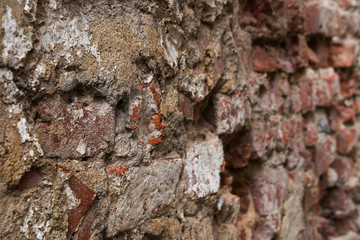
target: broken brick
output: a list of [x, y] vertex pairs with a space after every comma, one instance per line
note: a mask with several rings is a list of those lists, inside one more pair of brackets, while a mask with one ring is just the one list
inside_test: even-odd
[[349, 67], [353, 65], [355, 60], [355, 54], [356, 44], [354, 43], [344, 43], [342, 44], [332, 45], [330, 49], [331, 53], [331, 60], [334, 67]]
[[19, 183], [16, 188], [22, 191], [35, 186], [40, 182], [42, 181], [43, 177], [41, 173], [37, 170], [35, 169], [31, 169], [30, 171], [25, 173], [22, 177]]
[[39, 141], [47, 157], [60, 157], [64, 158], [75, 157], [87, 157], [92, 156], [97, 152], [102, 150], [106, 151], [110, 144], [114, 139], [114, 132], [115, 120], [114, 111], [107, 102], [93, 103], [86, 107], [80, 99], [76, 98], [73, 104], [67, 103], [61, 99], [59, 95], [56, 95], [52, 98], [44, 101], [39, 104], [39, 112], [40, 116], [44, 122], [39, 122], [36, 126], [36, 130], [39, 135]]
[[337, 131], [336, 139], [337, 141], [337, 150], [339, 153], [346, 154], [350, 152], [351, 151], [358, 140], [358, 130], [355, 128], [345, 128]]
[[326, 172], [335, 159], [336, 157], [336, 141], [333, 137], [329, 136], [326, 136], [320, 135], [315, 154], [315, 168], [317, 175], [321, 175]]

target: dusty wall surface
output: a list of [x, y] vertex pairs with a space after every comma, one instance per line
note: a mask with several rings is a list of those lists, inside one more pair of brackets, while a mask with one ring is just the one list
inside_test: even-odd
[[358, 54], [360, 30], [360, 2], [353, 0], [314, 1], [291, 0], [126, 1], [106, 0], [0, 0], [0, 239], [204, 239], [208, 240], [247, 239], [259, 240], [282, 239], [313, 239], [352, 240], [359, 239], [360, 168], [359, 125], [360, 103], [358, 69]]

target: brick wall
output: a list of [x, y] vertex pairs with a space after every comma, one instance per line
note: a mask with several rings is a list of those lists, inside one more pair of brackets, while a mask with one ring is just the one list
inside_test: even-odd
[[140, 239], [144, 240], [161, 239], [250, 239], [254, 240], [289, 239], [311, 239], [351, 240], [360, 239], [360, 179], [359, 116], [360, 112], [359, 73], [360, 0], [254, 0], [162, 1], [2, 0], [0, 4], [0, 222], [0, 239]]

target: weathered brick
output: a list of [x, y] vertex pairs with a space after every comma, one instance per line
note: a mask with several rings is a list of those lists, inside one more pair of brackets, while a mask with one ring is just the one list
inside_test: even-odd
[[275, 236], [275, 230], [271, 223], [267, 221], [261, 220], [256, 222], [253, 228], [253, 235], [252, 239], [255, 240], [270, 240], [274, 238]]
[[230, 165], [234, 168], [242, 168], [248, 166], [249, 162], [249, 158], [250, 159], [252, 154], [250, 149], [250, 145], [246, 137], [247, 136], [239, 136], [233, 140], [228, 146], [227, 149], [227, 153], [225, 156], [226, 161], [230, 163]]
[[[71, 175], [69, 179], [68, 185], [74, 195], [79, 202], [78, 207], [71, 209], [67, 212], [68, 218], [68, 230], [66, 234], [67, 239], [69, 239], [76, 233], [82, 218], [83, 218], [88, 210], [92, 204], [95, 196], [95, 192], [90, 189], [81, 182], [78, 178], [73, 175]], [[59, 175], [63, 175], [63, 172], [70, 173], [67, 169], [57, 164], [57, 178]], [[86, 231], [86, 234], [89, 234], [89, 231]]]
[[180, 112], [184, 115], [186, 119], [192, 120], [194, 116], [192, 103], [191, 102], [188, 98], [183, 95], [184, 94], [179, 93], [178, 98], [178, 107]]
[[[113, 236], [118, 233], [134, 227], [151, 217], [164, 214], [173, 200], [175, 189], [179, 180], [182, 164], [180, 158], [168, 158], [170, 159], [155, 160], [148, 166], [126, 168], [127, 170], [123, 172], [124, 166], [119, 167], [113, 166], [121, 171], [121, 175], [107, 171], [110, 180], [109, 191], [109, 201], [110, 205], [109, 216], [107, 220], [107, 227], [106, 236]], [[147, 196], [145, 197], [138, 197], [140, 196]]]
[[299, 154], [305, 148], [304, 141], [303, 128], [304, 124], [304, 120], [301, 116], [297, 115], [295, 115], [291, 117], [291, 118], [283, 120], [283, 129], [282, 133], [284, 141], [288, 143], [289, 148], [293, 150], [296, 154]]
[[313, 92], [312, 87], [313, 81], [317, 76], [315, 72], [311, 69], [306, 69], [304, 72], [296, 74], [292, 77], [292, 81], [297, 84], [292, 85], [291, 88], [292, 111], [296, 113], [297, 112], [301, 111], [305, 113], [309, 111], [313, 111], [315, 107], [313, 101]]
[[340, 75], [341, 83], [340, 81], [341, 87], [341, 95], [346, 98], [350, 97], [356, 94], [357, 89], [358, 85], [357, 80], [357, 75], [356, 71], [350, 72], [341, 72]]
[[344, 183], [348, 181], [349, 179], [353, 174], [353, 162], [351, 158], [343, 157], [337, 157], [333, 163], [332, 162], [331, 168], [334, 169], [337, 174], [338, 180], [340, 183]]
[[356, 43], [346, 42], [341, 44], [332, 45], [330, 49], [332, 65], [335, 67], [349, 67], [353, 65], [355, 60], [355, 55]]
[[328, 6], [324, 4], [311, 2], [307, 2], [305, 5], [305, 10], [306, 14], [305, 21], [305, 32], [308, 34], [323, 34], [327, 36], [338, 36], [342, 35], [345, 31], [346, 27], [345, 23], [336, 7], [332, 6]]
[[285, 0], [285, 15], [287, 23], [287, 29], [292, 31], [294, 32], [298, 32], [302, 33], [304, 30], [305, 13], [304, 12], [304, 3], [303, 1], [295, 0]]
[[335, 188], [328, 190], [328, 191], [323, 198], [321, 202], [321, 206], [326, 210], [324, 211], [334, 214], [336, 218], [343, 218], [351, 213], [354, 209], [354, 204], [348, 195], [343, 189], [339, 188]]
[[252, 158], [263, 158], [265, 155], [268, 149], [270, 149], [273, 138], [270, 131], [269, 130], [268, 124], [267, 124], [263, 122], [259, 122], [257, 123], [252, 123], [251, 126], [248, 137], [249, 147], [250, 145], [250, 150], [252, 154]]
[[244, 126], [245, 120], [248, 116], [246, 116], [246, 107], [247, 101], [246, 97], [240, 94], [236, 94], [232, 97], [221, 94], [215, 94], [211, 101], [212, 101], [208, 108], [205, 112], [206, 120], [210, 122], [215, 128], [217, 134], [228, 133], [234, 132], [238, 128]]
[[43, 177], [43, 175], [36, 169], [31, 169], [31, 170], [23, 175], [19, 183], [16, 188], [22, 191], [35, 186], [40, 182], [42, 181]]
[[336, 140], [332, 137], [330, 136], [320, 135], [318, 141], [315, 154], [315, 167], [317, 175], [320, 175], [327, 171], [327, 170], [331, 164], [332, 164], [336, 157]]
[[213, 137], [209, 136], [209, 139], [205, 141], [193, 143], [189, 143], [185, 153], [184, 166], [184, 179], [187, 184], [187, 188], [186, 193], [191, 195], [195, 195], [197, 198], [201, 198], [213, 193], [217, 192], [220, 185], [220, 171], [224, 158], [223, 148], [222, 143], [217, 137]]
[[143, 143], [143, 145], [149, 144], [152, 145], [157, 144], [162, 142], [166, 132], [167, 124], [164, 120], [160, 108], [161, 98], [161, 94], [158, 86], [154, 83], [146, 84], [148, 83], [138, 83], [137, 87], [141, 93], [138, 95], [133, 97], [130, 101], [130, 121], [132, 125], [132, 129], [139, 135], [139, 142]]
[[335, 131], [340, 129], [343, 125], [343, 123], [345, 123], [354, 119], [355, 115], [355, 111], [353, 108], [349, 108], [342, 105], [336, 105], [330, 109], [330, 128]]
[[74, 103], [70, 104], [61, 99], [59, 95], [56, 95], [52, 98], [44, 101], [39, 104], [38, 110], [41, 118], [44, 122], [36, 123], [36, 130], [39, 134], [39, 140], [46, 156], [51, 157], [59, 157], [63, 158], [76, 157], [86, 157], [91, 156], [101, 150], [106, 151], [114, 139], [114, 112], [110, 105], [105, 102], [96, 103], [92, 103], [88, 106], [84, 107], [83, 103], [80, 99], [76, 98]]
[[278, 70], [281, 70], [285, 72], [290, 73], [294, 72], [294, 69], [291, 63], [286, 57], [284, 51], [274, 46], [267, 45], [263, 46], [255, 45], [253, 49], [253, 66], [255, 71], [262, 72], [274, 72]]
[[330, 106], [335, 103], [336, 103], [340, 95], [340, 85], [339, 76], [332, 68], [328, 68], [326, 69], [320, 69], [318, 72], [318, 77], [313, 80], [313, 94], [314, 104], [317, 106]]
[[277, 209], [287, 199], [288, 195], [288, 190], [289, 178], [286, 170], [282, 167], [276, 168], [269, 168], [260, 170], [260, 172], [253, 177], [250, 187], [255, 209], [259, 215], [265, 216], [271, 213]]
[[318, 137], [318, 134], [315, 123], [311, 121], [308, 121], [306, 124], [306, 130], [304, 134], [305, 140], [305, 145], [309, 147], [314, 146], [316, 145]]
[[195, 68], [192, 74], [186, 76], [180, 80], [179, 85], [179, 86], [181, 90], [193, 103], [194, 104], [198, 103], [205, 99], [205, 97], [209, 94], [211, 89], [209, 87], [208, 82], [210, 85], [210, 82], [207, 75], [205, 74], [201, 68], [197, 67], [198, 68]]
[[351, 128], [346, 128], [338, 130], [336, 135], [337, 147], [337, 151], [342, 154], [346, 154], [350, 152], [353, 148], [356, 143], [357, 143], [359, 134], [357, 128], [353, 127]]

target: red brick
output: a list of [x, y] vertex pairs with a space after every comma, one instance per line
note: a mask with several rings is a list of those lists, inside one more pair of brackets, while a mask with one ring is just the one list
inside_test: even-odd
[[[339, 219], [334, 218], [326, 224], [325, 224], [320, 227], [319, 226], [319, 231], [323, 236], [324, 237], [337, 236], [341, 237], [341, 235], [344, 235], [350, 232], [355, 232], [357, 231], [357, 227], [355, 223], [356, 221], [354, 217], [349, 216], [345, 218]], [[358, 238], [355, 238], [355, 240], [358, 240]]]
[[230, 163], [230, 165], [234, 168], [242, 168], [248, 166], [249, 160], [251, 158], [251, 154], [249, 142], [248, 142], [246, 137], [242, 136], [239, 136], [232, 141], [227, 148], [228, 148], [227, 154], [225, 156], [226, 161]]
[[304, 142], [303, 129], [304, 123], [304, 119], [299, 115], [295, 115], [291, 117], [291, 118], [283, 120], [282, 129], [282, 134], [284, 143], [287, 143], [289, 148], [294, 151], [296, 155], [300, 154], [305, 147]]
[[346, 154], [350, 152], [353, 148], [358, 140], [358, 132], [357, 128], [353, 127], [354, 128], [347, 128], [338, 130], [336, 135], [337, 145], [337, 150], [339, 153]]
[[318, 77], [313, 80], [313, 96], [314, 102], [316, 106], [326, 106], [326, 107], [330, 106], [338, 101], [340, 94], [340, 85], [339, 76], [332, 68], [329, 68], [325, 69], [320, 69], [318, 73]]
[[332, 45], [330, 49], [332, 65], [335, 67], [349, 67], [353, 65], [355, 60], [355, 54], [356, 44], [354, 43], [345, 43], [337, 45]]
[[284, 54], [284, 53], [281, 52], [279, 48], [273, 46], [267, 45], [263, 46], [255, 45], [253, 49], [253, 66], [255, 71], [262, 72], [274, 72], [278, 70], [281, 70], [285, 72], [290, 73], [294, 72], [294, 69], [291, 63]]
[[346, 30], [346, 25], [345, 21], [341, 18], [340, 14], [336, 7], [323, 5], [318, 3], [309, 2], [305, 4], [305, 10], [306, 14], [305, 21], [305, 32], [308, 34], [323, 34], [327, 36], [339, 36], [343, 34]]
[[93, 204], [87, 211], [82, 220], [78, 230], [74, 236], [73, 240], [86, 240], [90, 239], [92, 231], [92, 226], [96, 212], [96, 204]]
[[305, 18], [304, 7], [304, 2], [300, 0], [285, 0], [285, 13], [287, 24], [287, 28], [292, 32], [303, 32], [304, 30], [304, 22]]
[[358, 85], [357, 80], [357, 75], [356, 71], [355, 71], [348, 73], [349, 72], [344, 72], [340, 73], [340, 77], [341, 81], [340, 83], [341, 85], [341, 95], [346, 98], [350, 97], [356, 94]]
[[194, 115], [193, 111], [193, 107], [191, 101], [186, 97], [183, 94], [179, 93], [178, 98], [178, 107], [180, 112], [184, 115], [186, 119], [193, 120]]
[[259, 123], [255, 123], [251, 124], [251, 126], [250, 131], [248, 137], [248, 141], [250, 146], [250, 150], [252, 154], [252, 158], [263, 158], [265, 155], [267, 149], [271, 143], [272, 139], [272, 135], [271, 137], [269, 130], [268, 125], [262, 122], [257, 122]]
[[313, 122], [309, 122], [306, 124], [306, 128], [304, 136], [305, 138], [305, 145], [309, 147], [314, 146], [316, 145], [318, 137], [318, 133], [315, 124]]
[[349, 121], [354, 119], [355, 115], [355, 110], [352, 108], [348, 108], [341, 105], [337, 105], [333, 107], [330, 112], [330, 125], [331, 129], [335, 131], [340, 129], [342, 127], [343, 123], [345, 123]]
[[320, 205], [328, 211], [333, 213], [338, 218], [347, 216], [353, 209], [354, 211], [354, 205], [352, 201], [348, 195], [343, 189], [339, 188], [334, 188], [329, 190], [323, 198]]
[[80, 99], [76, 98], [74, 104], [67, 103], [56, 94], [53, 98], [41, 102], [39, 106], [39, 112], [40, 116], [44, 122], [41, 122], [36, 125], [37, 132], [39, 133], [39, 140], [46, 156], [51, 157], [60, 157], [64, 158], [75, 157], [85, 157], [94, 155], [96, 152], [106, 150], [114, 139], [115, 118], [113, 109], [105, 102], [84, 107], [83, 103]]
[[334, 138], [329, 136], [321, 136], [319, 139], [316, 150], [315, 155], [315, 167], [317, 175], [321, 175], [326, 172], [330, 165], [332, 164], [335, 159], [336, 155], [336, 142]]
[[313, 81], [317, 76], [317, 74], [311, 69], [306, 69], [304, 72], [297, 74], [294, 75], [292, 80], [295, 84], [294, 83], [291, 87], [292, 93], [291, 95], [292, 111], [296, 113], [300, 111], [303, 113], [305, 113], [309, 111], [313, 111], [315, 108], [315, 106], [313, 102], [313, 88], [312, 90]]
[[306, 226], [304, 230], [301, 234], [300, 239], [308, 240], [323, 239], [322, 235], [319, 233], [319, 229], [324, 227], [325, 225], [329, 224], [329, 220], [322, 217], [316, 215], [312, 213], [310, 213], [306, 218]]
[[301, 109], [303, 113], [310, 111], [312, 111], [314, 108], [313, 100], [312, 95], [312, 83], [311, 81], [307, 81], [305, 82], [301, 82], [299, 83], [300, 89], [300, 95]]
[[16, 188], [21, 191], [25, 190], [29, 188], [35, 187], [38, 183], [42, 181], [43, 177], [41, 173], [37, 170], [35, 169], [31, 169], [30, 171], [25, 173], [22, 177], [19, 183]]
[[78, 227], [82, 219], [91, 205], [95, 196], [95, 192], [94, 192], [81, 183], [75, 176], [71, 176], [69, 182], [69, 186], [73, 192], [76, 198], [80, 201], [80, 205], [76, 208], [68, 212], [68, 230], [66, 235], [68, 240], [76, 230]]
[[[284, 103], [284, 101], [283, 97], [284, 91], [280, 88], [282, 87], [286, 88], [286, 82], [281, 83], [278, 79], [273, 79], [270, 83], [269, 95], [270, 101], [270, 109], [275, 112], [279, 110]], [[282, 86], [282, 84], [285, 84], [285, 86]], [[285, 91], [287, 90], [285, 89], [284, 89]]]
[[342, 183], [344, 183], [348, 181], [349, 179], [353, 174], [353, 162], [351, 158], [343, 157], [337, 157], [331, 166], [336, 172], [338, 177], [338, 180]]
[[262, 220], [255, 222], [253, 229], [253, 235], [252, 239], [255, 240], [270, 240], [274, 238], [276, 232], [275, 231], [274, 227], [270, 222]]
[[215, 94], [211, 100], [211, 102], [207, 108], [204, 113], [205, 119], [214, 126], [217, 134], [228, 133], [232, 133], [237, 129], [245, 124], [245, 120], [248, 116], [247, 115], [247, 110], [249, 109], [247, 106], [247, 100], [245, 95], [237, 93], [232, 96], [228, 96], [223, 94]]
[[289, 178], [286, 170], [282, 166], [277, 168], [261, 169], [259, 173], [254, 176], [251, 182], [250, 188], [256, 212], [261, 216], [265, 216], [271, 213], [279, 207], [288, 197], [288, 190]]

